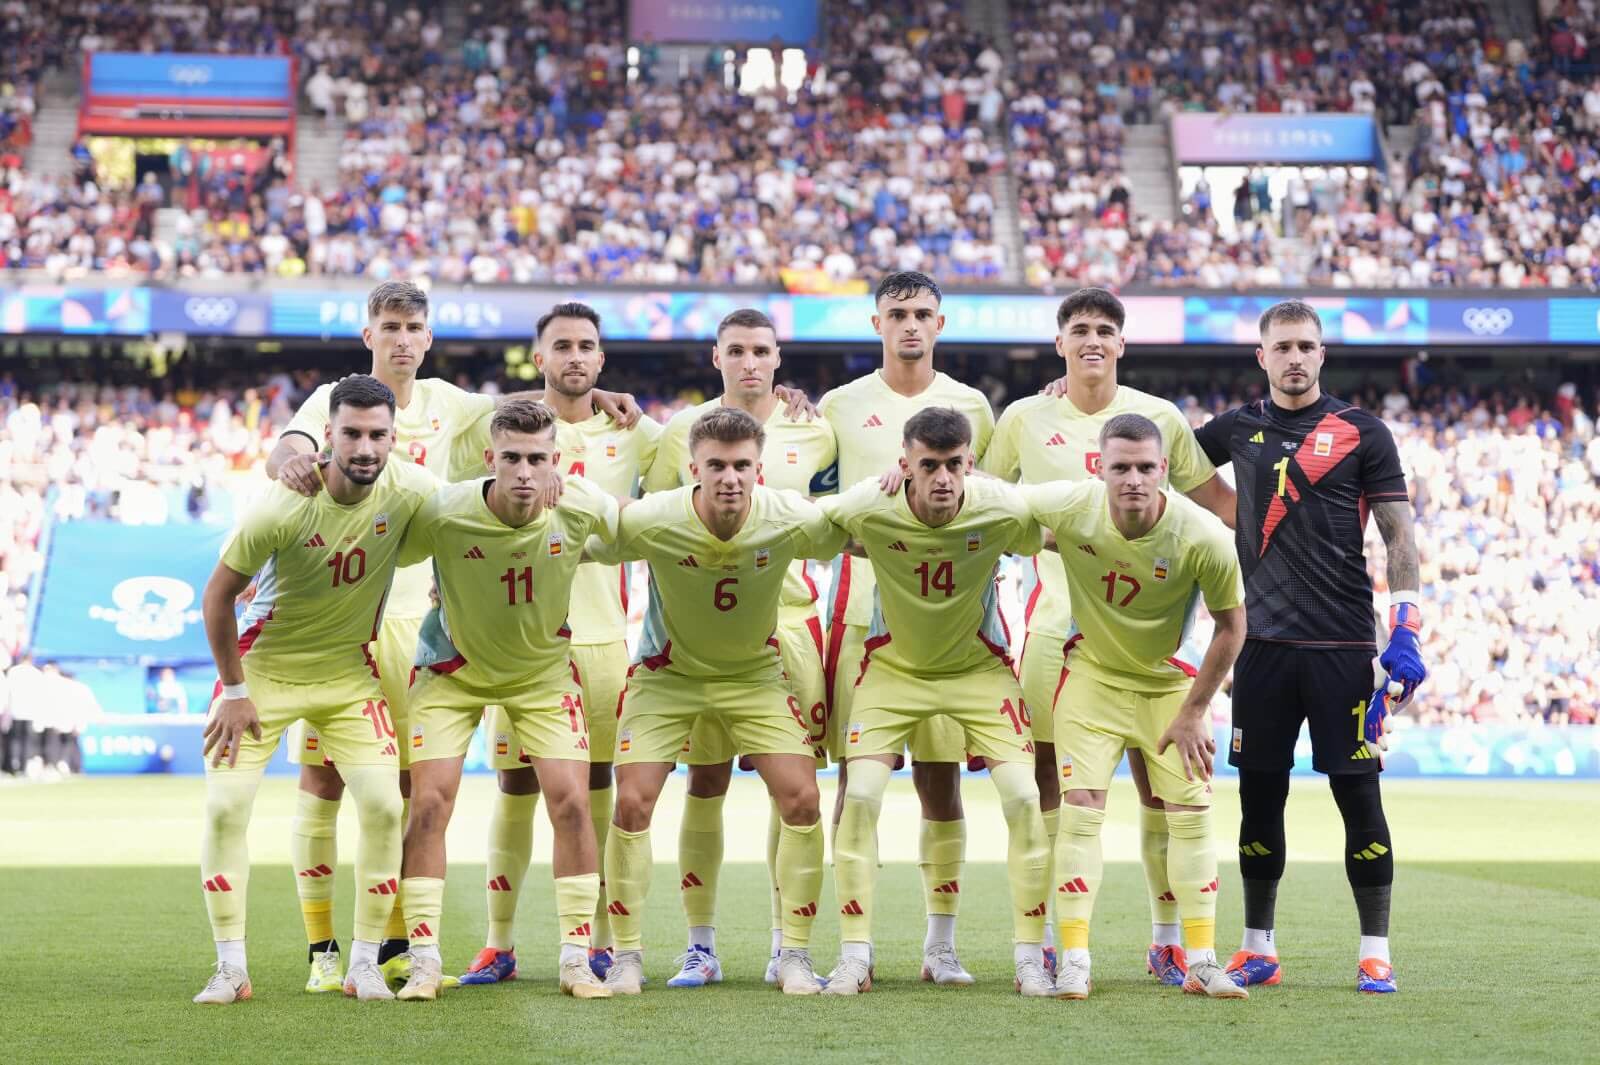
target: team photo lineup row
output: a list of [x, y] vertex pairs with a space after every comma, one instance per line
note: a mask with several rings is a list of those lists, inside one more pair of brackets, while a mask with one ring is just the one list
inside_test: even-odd
[[[645, 980], [641, 942], [653, 809], [676, 762], [689, 766], [678, 858], [688, 938], [667, 987], [698, 987], [723, 979], [714, 933], [724, 800], [736, 755], [762, 776], [772, 801], [767, 842], [772, 938], [766, 981], [789, 994], [855, 995], [872, 989], [878, 817], [891, 774], [908, 749], [922, 812], [918, 851], [928, 918], [921, 979], [945, 986], [973, 983], [954, 949], [966, 836], [960, 766], [987, 767], [1004, 812], [1017, 991], [1024, 996], [1086, 999], [1090, 989], [1089, 924], [1103, 865], [1100, 839], [1110, 778], [1126, 752], [1140, 798], [1140, 839], [1153, 925], [1146, 966], [1159, 983], [1220, 999], [1282, 981], [1273, 917], [1285, 856], [1284, 804], [1302, 722], [1345, 825], [1346, 869], [1358, 911], [1357, 990], [1395, 991], [1387, 934], [1395, 857], [1378, 787], [1387, 718], [1424, 680], [1412, 511], [1394, 442], [1379, 418], [1321, 392], [1322, 329], [1314, 308], [1291, 299], [1263, 314], [1258, 358], [1270, 395], [1192, 430], [1171, 403], [1116, 383], [1126, 312], [1111, 292], [1083, 288], [1061, 302], [1056, 341], [1066, 377], [994, 417], [985, 395], [934, 370], [942, 293], [926, 274], [898, 273], [878, 285], [872, 322], [884, 349], [881, 369], [810, 401], [773, 383], [781, 360], [774, 324], [757, 310], [734, 311], [719, 324], [712, 356], [725, 392], [658, 425], [597, 384], [604, 362], [599, 316], [581, 303], [561, 303], [539, 320], [534, 342], [545, 391], [495, 398], [417, 375], [431, 343], [426, 293], [406, 281], [380, 284], [368, 299], [372, 372], [321, 386], [304, 402], [266, 464], [271, 484], [240, 519], [204, 592], [202, 613], [220, 679], [204, 732], [208, 764], [201, 878], [218, 960], [197, 1004], [247, 1000], [245, 832], [264, 769], [284, 733], [301, 774], [290, 841], [311, 966], [305, 990], [369, 999], [435, 1000], [446, 987], [504, 982], [517, 974], [512, 927], [541, 794], [552, 826], [561, 991], [585, 999], [639, 993]], [[488, 941], [464, 975], [445, 976], [440, 950], [446, 836], [467, 749], [483, 722], [499, 781], [489, 828]], [[1230, 762], [1239, 772], [1245, 932], [1226, 965], [1215, 954], [1217, 864], [1211, 816], [1211, 698], [1233, 670]], [[359, 814], [354, 931], [347, 966], [332, 928], [336, 813], [347, 788]], [[834, 970], [819, 976], [809, 950], [824, 879], [824, 830], [831, 838], [841, 943]], [[1025, 631], [1016, 663], [994, 588], [1003, 554], [1024, 559]], [[1378, 625], [1361, 541], [1369, 508], [1387, 545], [1388, 632]], [[629, 562], [647, 563], [649, 596], [636, 652], [626, 646]], [[815, 769], [837, 763], [839, 786], [826, 829]], [[836, 560], [831, 595], [819, 618], [813, 563]], [[1201, 600], [1215, 623], [1207, 646], [1193, 631]]]

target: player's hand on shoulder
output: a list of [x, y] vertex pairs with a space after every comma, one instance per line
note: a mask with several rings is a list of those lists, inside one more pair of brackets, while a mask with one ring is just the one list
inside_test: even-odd
[[791, 420], [797, 420], [803, 415], [808, 422], [814, 420], [819, 413], [816, 407], [802, 389], [781, 385], [775, 385], [773, 392], [785, 405], [784, 415]]
[[316, 453], [295, 454], [280, 466], [278, 473], [278, 481], [295, 492], [308, 498], [313, 498], [322, 490], [323, 480], [320, 470], [326, 466], [329, 459]]
[[1040, 394], [1049, 396], [1053, 398], [1059, 398], [1064, 397], [1067, 393], [1067, 379], [1065, 375], [1048, 383], [1040, 390]]
[[897, 494], [907, 478], [902, 468], [897, 463], [879, 477], [879, 488], [883, 494], [891, 496]]
[[595, 388], [592, 393], [597, 407], [623, 429], [632, 429], [641, 419], [643, 412], [635, 397], [629, 393], [615, 393]]
[[240, 699], [223, 699], [205, 727], [204, 736], [203, 756], [212, 754], [211, 767], [216, 768], [226, 756], [229, 768], [236, 766], [240, 741], [247, 730], [257, 740], [261, 739], [262, 731], [258, 714], [252, 700], [247, 697]]
[[1186, 778], [1193, 781], [1197, 773], [1202, 780], [1210, 780], [1213, 774], [1213, 757], [1215, 753], [1215, 742], [1211, 734], [1209, 719], [1204, 707], [1194, 708], [1187, 701], [1158, 740], [1157, 755], [1164, 754], [1168, 747], [1177, 746]]

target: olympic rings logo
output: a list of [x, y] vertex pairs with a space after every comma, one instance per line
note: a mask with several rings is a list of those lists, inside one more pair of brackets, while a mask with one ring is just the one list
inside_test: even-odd
[[209, 66], [201, 65], [175, 65], [169, 68], [168, 75], [170, 80], [175, 84], [197, 86], [209, 83], [212, 79], [212, 70]]
[[238, 311], [236, 301], [230, 298], [192, 297], [184, 302], [184, 313], [190, 321], [197, 325], [205, 327], [219, 327], [225, 325], [233, 319]]
[[1511, 309], [1506, 307], [1469, 307], [1462, 312], [1462, 323], [1472, 333], [1477, 336], [1500, 336], [1510, 328], [1514, 321], [1514, 315]]

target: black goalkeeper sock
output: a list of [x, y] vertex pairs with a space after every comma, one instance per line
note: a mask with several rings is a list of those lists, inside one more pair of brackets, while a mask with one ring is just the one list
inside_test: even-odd
[[390, 938], [383, 941], [380, 945], [377, 964], [382, 965], [395, 957], [405, 953], [409, 950], [409, 940]]
[[339, 950], [338, 944], [336, 939], [330, 939], [309, 944], [308, 952], [308, 961], [314, 961], [317, 954], [326, 952], [330, 950], [336, 952]]

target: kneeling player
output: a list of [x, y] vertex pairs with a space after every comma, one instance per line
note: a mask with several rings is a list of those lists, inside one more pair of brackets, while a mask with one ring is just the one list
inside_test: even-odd
[[404, 849], [402, 894], [413, 960], [410, 978], [397, 997], [403, 1000], [435, 1000], [443, 984], [439, 939], [446, 862], [445, 833], [458, 791], [465, 752], [488, 704], [501, 707], [523, 750], [530, 752], [554, 829], [552, 865], [561, 935], [560, 990], [580, 998], [610, 997], [588, 966], [591, 921], [599, 891], [598, 858], [588, 811], [589, 742], [579, 679], [571, 663], [567, 614], [583, 543], [592, 532], [607, 541], [615, 535], [619, 504], [582, 478], [568, 478], [558, 507], [544, 508], [541, 495], [558, 472], [554, 413], [543, 404], [512, 398], [501, 403], [492, 420], [487, 461], [494, 476], [449, 486], [423, 506], [407, 536], [402, 556], [407, 564], [432, 557], [441, 603], [423, 625], [411, 702], [412, 795]]
[[967, 752], [986, 758], [1009, 830], [1008, 867], [1012, 899], [1017, 990], [1027, 996], [1047, 997], [1052, 991], [1041, 954], [1047, 896], [1046, 843], [1024, 706], [1009, 659], [995, 595], [995, 566], [1003, 553], [1033, 554], [1041, 546], [1038, 530], [1016, 490], [990, 479], [970, 479], [972, 428], [967, 416], [952, 408], [929, 407], [909, 418], [903, 431], [905, 490], [890, 497], [871, 480], [821, 504], [825, 512], [863, 547], [877, 577], [875, 623], [866, 640], [843, 745], [849, 769], [835, 847], [836, 888], [841, 907], [842, 954], [825, 991], [831, 995], [852, 995], [872, 988], [871, 925], [877, 869], [877, 822], [894, 761], [919, 725], [941, 714], [961, 727]]
[[[1161, 488], [1167, 473], [1159, 427], [1141, 414], [1122, 414], [1109, 419], [1100, 433], [1101, 480], [1023, 488], [1033, 514], [1053, 535], [1064, 565], [1073, 609], [1073, 629], [1066, 641], [1066, 666], [1056, 698], [1054, 726], [1065, 804], [1056, 853], [1056, 910], [1062, 949], [1055, 990], [1058, 999], [1085, 999], [1090, 991], [1089, 921], [1102, 873], [1101, 834], [1110, 779], [1126, 748], [1137, 748], [1143, 756], [1153, 794], [1163, 801], [1170, 837], [1166, 869], [1189, 947], [1184, 991], [1221, 998], [1246, 997], [1217, 963], [1215, 948], [1217, 869], [1210, 805], [1213, 744], [1208, 705], [1244, 642], [1243, 579], [1225, 527], [1197, 504]], [[1186, 645], [1196, 600], [1203, 596], [1217, 630], [1196, 672], [1196, 649]]]
[[696, 721], [708, 716], [721, 721], [738, 750], [750, 755], [783, 819], [775, 858], [784, 927], [776, 982], [786, 994], [815, 994], [819, 989], [808, 950], [822, 879], [823, 845], [814, 759], [804, 716], [783, 675], [774, 638], [786, 568], [796, 558], [829, 558], [842, 546], [843, 538], [815, 506], [796, 494], [758, 486], [765, 430], [744, 411], [720, 407], [697, 418], [688, 436], [695, 485], [649, 496], [625, 510], [615, 552], [590, 544], [590, 554], [604, 561], [644, 560], [652, 566], [646, 626], [625, 693], [617, 733], [617, 804], [604, 858], [617, 956], [605, 982], [617, 993], [637, 994], [642, 982], [641, 922], [652, 864], [648, 829], [661, 789]]

